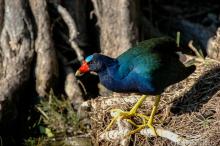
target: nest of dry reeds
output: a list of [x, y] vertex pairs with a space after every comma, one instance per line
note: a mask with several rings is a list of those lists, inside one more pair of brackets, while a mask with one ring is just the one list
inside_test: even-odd
[[[208, 59], [203, 62], [197, 64], [197, 68], [194, 73], [184, 80], [171, 86], [163, 93], [157, 114], [155, 120], [155, 128], [162, 128], [173, 132], [181, 137], [189, 140], [193, 139], [195, 142], [189, 144], [191, 145], [208, 146], [206, 145], [216, 146], [220, 146], [220, 74], [220, 66], [218, 62]], [[109, 97], [100, 97], [89, 102], [91, 109], [90, 115], [91, 121], [91, 132], [94, 145], [119, 145], [118, 141], [114, 140], [107, 141], [100, 138], [100, 136], [104, 131], [106, 127], [110, 122], [112, 118], [109, 112], [112, 109], [119, 108], [128, 112], [132, 106], [137, 100], [139, 96], [133, 95], [116, 94]], [[177, 144], [167, 139], [159, 137], [151, 137], [144, 136], [139, 133], [136, 133], [129, 138], [129, 143], [133, 145], [141, 145], [158, 146], [167, 145], [171, 146]], [[138, 111], [138, 113], [144, 113], [148, 115], [151, 110], [151, 106], [154, 100], [154, 96], [149, 96]], [[117, 129], [117, 124], [113, 125], [112, 129]], [[134, 119], [137, 123], [140, 119]]]

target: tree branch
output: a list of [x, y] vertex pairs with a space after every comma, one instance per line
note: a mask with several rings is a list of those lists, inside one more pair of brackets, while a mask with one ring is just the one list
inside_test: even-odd
[[73, 19], [66, 9], [60, 5], [58, 5], [57, 8], [58, 11], [61, 16], [66, 24], [69, 30], [69, 40], [71, 47], [75, 50], [77, 57], [80, 62], [83, 60], [82, 52], [79, 47], [77, 43], [76, 44], [76, 39], [78, 35], [78, 33], [75, 21]]
[[96, 14], [97, 19], [97, 23], [100, 27], [102, 20], [101, 14], [100, 7], [98, 4], [99, 0], [92, 0], [92, 1], [94, 8], [93, 12]]

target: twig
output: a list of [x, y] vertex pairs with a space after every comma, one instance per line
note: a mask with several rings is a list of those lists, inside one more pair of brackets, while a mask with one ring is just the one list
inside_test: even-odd
[[193, 40], [190, 40], [188, 44], [189, 48], [196, 54], [196, 56], [204, 60], [204, 56], [199, 53], [197, 49], [193, 46]]
[[207, 61], [214, 62], [220, 64], [220, 61], [207, 57], [206, 58], [205, 60]]
[[207, 57], [205, 59], [204, 56], [199, 53], [197, 49], [193, 46], [193, 41], [191, 40], [188, 44], [189, 48], [195, 53], [198, 58], [195, 59], [195, 60], [200, 62], [209, 61], [214, 62], [219, 64], [220, 62], [220, 61]]
[[49, 118], [45, 112], [39, 107], [36, 107], [36, 108], [48, 121]]
[[176, 38], [177, 47], [180, 47], [180, 32], [178, 30]]
[[101, 21], [101, 17], [102, 19], [100, 12], [98, 4], [98, 1], [97, 3], [98, 0], [92, 0], [93, 5], [94, 7], [94, 11], [91, 13], [95, 13], [97, 17], [97, 24], [100, 25]]
[[77, 80], [77, 82], [82, 88], [85, 95], [87, 95], [87, 92], [85, 87], [81, 81], [79, 80]]
[[76, 39], [78, 35], [78, 33], [75, 21], [74, 21], [69, 13], [65, 8], [60, 5], [57, 5], [57, 9], [59, 13], [63, 19], [67, 26], [69, 30], [69, 40], [71, 47], [75, 50], [78, 60], [81, 61], [83, 60], [83, 57], [82, 52], [79, 47], [75, 40], [76, 40]]

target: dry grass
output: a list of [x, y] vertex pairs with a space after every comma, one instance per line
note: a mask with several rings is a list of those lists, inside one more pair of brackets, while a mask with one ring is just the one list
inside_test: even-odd
[[[197, 138], [200, 142], [195, 145], [204, 146], [216, 146], [220, 145], [220, 79], [220, 67], [218, 63], [210, 60], [206, 60], [206, 61], [197, 65], [197, 69], [193, 74], [183, 81], [179, 83], [173, 85], [168, 88], [162, 95], [159, 109], [156, 117], [156, 121], [160, 121], [158, 119], [162, 117], [166, 117], [163, 122], [154, 124], [158, 128], [162, 127], [169, 130], [189, 139]], [[92, 130], [93, 142], [98, 145], [114, 145], [114, 143], [107, 142], [98, 140], [100, 134], [109, 123], [111, 119], [109, 115], [109, 110], [115, 108], [120, 108], [124, 110], [129, 110], [133, 105], [116, 105], [105, 109], [97, 108], [92, 110], [91, 114], [92, 124]], [[137, 133], [132, 138], [131, 144], [136, 145], [159, 146], [172, 146], [177, 145], [167, 140], [159, 137], [155, 138], [146, 138]], [[148, 113], [151, 109], [146, 103], [138, 111], [144, 113]], [[100, 97], [92, 102], [98, 102], [103, 99]], [[115, 95], [116, 97], [123, 95]], [[114, 98], [113, 96], [108, 98]]]

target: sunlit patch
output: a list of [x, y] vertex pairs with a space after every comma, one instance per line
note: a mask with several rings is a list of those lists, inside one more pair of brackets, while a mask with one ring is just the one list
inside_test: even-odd
[[86, 57], [85, 61], [87, 62], [87, 63], [91, 61], [93, 57], [93, 55], [88, 55], [90, 56]]

